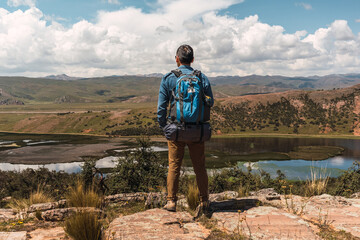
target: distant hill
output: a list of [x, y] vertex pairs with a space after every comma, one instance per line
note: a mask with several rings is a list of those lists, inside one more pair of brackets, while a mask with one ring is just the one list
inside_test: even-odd
[[213, 85], [238, 85], [243, 86], [252, 85], [282, 88], [285, 89], [328, 89], [349, 87], [360, 83], [360, 74], [336, 74], [319, 77], [320, 76], [300, 77], [271, 76], [266, 76], [252, 75], [243, 77], [235, 76], [221, 76], [210, 78]]
[[349, 134], [360, 135], [360, 84], [348, 88], [329, 90], [294, 90], [278, 93], [273, 93], [258, 95], [237, 96], [218, 99], [217, 105], [213, 109], [212, 127], [219, 133], [238, 133], [245, 132], [268, 133], [283, 133], [288, 134], [292, 133], [309, 134]]
[[[144, 75], [113, 76], [92, 78], [81, 78], [68, 76], [64, 74], [60, 75], [53, 75], [42, 78], [10, 77], [0, 77], [0, 88], [8, 94], [8, 98], [16, 101], [26, 103], [57, 103], [96, 102], [100, 103], [129, 101], [130, 102], [156, 102], [160, 83], [162, 76], [161, 72], [152, 74]], [[340, 74], [337, 75], [302, 77], [266, 76], [253, 75], [244, 77], [234, 76], [221, 76], [209, 78], [211, 82], [215, 98], [229, 98], [237, 96], [259, 95], [263, 94], [281, 92], [292, 90], [315, 90], [322, 89], [327, 90], [348, 87], [353, 85], [360, 84], [360, 74]], [[10, 103], [15, 101], [7, 101]]]
[[43, 78], [47, 79], [60, 80], [77, 80], [82, 78], [75, 77], [71, 77], [65, 74], [60, 74], [62, 75], [50, 75]]

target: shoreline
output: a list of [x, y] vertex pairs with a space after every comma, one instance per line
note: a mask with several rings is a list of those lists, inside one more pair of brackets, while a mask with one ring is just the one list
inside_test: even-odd
[[[212, 138], [242, 138], [257, 137], [268, 137], [291, 138], [322, 138], [345, 139], [360, 139], [360, 136], [338, 134], [340, 135], [332, 135], [310, 134], [285, 134], [287, 133], [282, 134], [278, 133], [241, 133], [237, 134], [236, 133], [232, 134], [226, 134], [212, 135]], [[8, 134], [25, 135], [59, 135], [82, 136], [99, 137], [114, 138], [131, 139], [143, 137], [138, 135], [128, 136], [114, 136], [97, 134], [79, 133], [40, 133], [26, 132], [4, 131], [0, 131], [0, 133]], [[155, 139], [157, 141], [166, 140], [164, 136], [156, 135], [151, 136], [147, 136], [151, 139]]]

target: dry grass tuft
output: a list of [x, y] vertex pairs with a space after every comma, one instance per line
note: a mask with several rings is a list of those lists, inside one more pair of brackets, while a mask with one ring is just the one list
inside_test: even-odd
[[313, 167], [311, 169], [311, 179], [308, 179], [306, 182], [306, 188], [305, 192], [306, 196], [310, 197], [316, 195], [320, 195], [324, 193], [326, 189], [329, 179], [329, 174], [327, 174], [326, 169], [321, 168], [319, 171], [315, 171]]
[[188, 186], [187, 200], [189, 207], [191, 210], [195, 210], [196, 209], [200, 202], [199, 197], [199, 191], [196, 182], [194, 181], [195, 182], [190, 182]]
[[99, 240], [101, 239], [102, 231], [101, 232], [102, 227], [100, 222], [96, 214], [88, 212], [84, 212], [79, 211], [75, 215], [71, 216], [68, 220], [66, 220], [64, 224], [65, 226], [64, 228], [65, 232], [75, 240]]
[[22, 199], [12, 199], [8, 204], [9, 207], [13, 209], [18, 211], [22, 211], [26, 209], [33, 204], [42, 203], [53, 202], [54, 200], [50, 195], [45, 192], [41, 186], [39, 184], [36, 191], [31, 193], [29, 199], [24, 198]]
[[77, 181], [75, 187], [70, 188], [70, 192], [67, 196], [67, 202], [69, 207], [91, 207], [100, 208], [102, 204], [102, 197], [92, 188], [86, 189], [85, 190], [84, 185], [81, 181]]

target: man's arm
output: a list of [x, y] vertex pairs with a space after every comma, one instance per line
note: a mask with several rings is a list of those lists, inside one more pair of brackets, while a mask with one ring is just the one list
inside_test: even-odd
[[167, 89], [166, 82], [166, 78], [170, 75], [165, 75], [162, 79], [160, 86], [159, 93], [158, 103], [157, 112], [158, 121], [161, 128], [165, 127], [167, 121], [166, 119], [167, 113], [167, 109], [169, 102], [169, 95]]

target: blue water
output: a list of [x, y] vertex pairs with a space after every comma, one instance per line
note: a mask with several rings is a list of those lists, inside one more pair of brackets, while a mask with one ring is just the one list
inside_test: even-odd
[[284, 161], [270, 160], [255, 162], [252, 163], [238, 162], [238, 165], [240, 168], [245, 170], [249, 164], [254, 171], [258, 171], [261, 169], [269, 173], [273, 177], [277, 177], [276, 170], [281, 170], [285, 174], [287, 179], [298, 180], [302, 180], [311, 179], [311, 173], [315, 173], [319, 178], [319, 176], [324, 177], [337, 177], [341, 175], [343, 171], [349, 169], [352, 165], [355, 159], [338, 156], [337, 157], [333, 157], [326, 160], [319, 161], [295, 160], [288, 160]]

